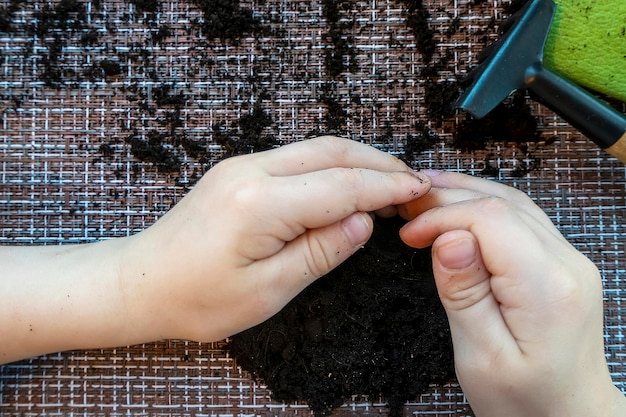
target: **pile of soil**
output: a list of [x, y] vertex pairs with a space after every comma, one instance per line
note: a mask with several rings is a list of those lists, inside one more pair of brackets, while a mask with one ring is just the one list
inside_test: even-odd
[[410, 248], [399, 239], [398, 231], [403, 222], [400, 218], [376, 219], [374, 233], [367, 245], [334, 271], [312, 284], [276, 315], [260, 325], [232, 337], [227, 346], [238, 365], [269, 386], [273, 400], [285, 402], [305, 401], [317, 416], [327, 415], [354, 395], [365, 395], [375, 399], [381, 397], [387, 401], [391, 416], [400, 416], [403, 403], [416, 398], [432, 383], [444, 383], [454, 376], [452, 344], [446, 316], [439, 299], [432, 274], [430, 251]]

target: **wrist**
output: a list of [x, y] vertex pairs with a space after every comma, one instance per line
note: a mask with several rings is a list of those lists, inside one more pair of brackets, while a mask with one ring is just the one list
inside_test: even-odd
[[63, 350], [118, 346], [126, 340], [131, 333], [128, 329], [124, 305], [120, 296], [119, 284], [120, 256], [124, 246], [123, 238], [90, 244], [56, 246], [4, 247], [0, 253], [0, 291], [6, 299], [0, 306], [0, 333], [4, 338], [0, 345], [0, 363]]
[[182, 338], [181, 331], [181, 326], [177, 318], [182, 315], [181, 305], [176, 305], [174, 301], [178, 298], [177, 292], [182, 283], [175, 281], [182, 267], [177, 263], [178, 245], [173, 242], [175, 234], [170, 234], [172, 239], [164, 241], [158, 238], [162, 233], [154, 226], [125, 239], [119, 269], [120, 293], [126, 307], [128, 324], [132, 331], [132, 337], [136, 343], [175, 338]]
[[612, 382], [605, 364], [602, 369], [602, 375], [598, 378], [579, 378], [578, 390], [570, 393], [565, 393], [563, 400], [559, 406], [555, 407], [549, 415], [549, 417], [558, 417], [562, 416], [575, 417], [587, 417], [591, 416], [614, 417], [622, 417], [626, 415], [626, 401], [623, 395]]

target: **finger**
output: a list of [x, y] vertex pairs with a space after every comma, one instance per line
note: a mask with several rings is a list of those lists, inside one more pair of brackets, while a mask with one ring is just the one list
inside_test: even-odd
[[309, 230], [294, 240], [288, 243], [281, 251], [270, 257], [254, 263], [254, 267], [270, 271], [257, 276], [269, 276], [274, 278], [260, 284], [260, 292], [268, 297], [273, 297], [273, 303], [281, 307], [313, 281], [331, 271], [362, 247], [369, 238], [373, 230], [373, 221], [370, 215], [360, 212], [351, 215], [341, 221], [322, 228]]
[[[514, 233], [531, 234], [533, 239], [543, 242], [554, 242], [556, 238], [562, 244], [570, 245], [543, 212], [537, 213], [536, 209], [528, 213], [524, 208], [505, 199], [493, 196], [457, 201], [457, 197], [440, 197], [449, 200], [446, 204], [430, 208], [417, 216], [418, 221], [407, 224], [403, 233], [410, 234], [411, 244], [417, 247], [425, 247], [431, 245], [433, 240], [443, 232], [456, 229], [468, 230], [479, 227], [487, 234], [500, 235], [503, 240], [497, 243], [515, 242], [519, 240]], [[407, 231], [414, 227], [420, 227], [420, 233]], [[507, 237], [503, 235], [504, 231], [512, 234]], [[451, 190], [448, 192], [456, 194], [458, 192]], [[440, 190], [430, 191], [437, 194]], [[508, 231], [509, 227], [515, 230]], [[447, 190], [441, 194], [447, 194]]]
[[462, 189], [499, 197], [514, 202], [518, 204], [535, 206], [534, 202], [524, 193], [512, 187], [494, 181], [468, 175], [459, 173], [439, 171], [435, 170], [425, 170], [424, 173], [430, 177], [432, 174], [432, 183], [434, 188], [453, 189]]
[[[558, 240], [539, 223], [522, 212], [518, 211], [505, 200], [493, 197], [455, 204], [430, 210], [424, 213], [400, 229], [400, 236], [405, 243], [414, 247], [426, 247], [432, 244], [437, 238], [445, 233], [458, 230], [470, 232], [475, 236], [479, 243], [485, 264], [492, 275], [497, 276], [527, 277], [526, 281], [513, 285], [523, 287], [524, 292], [517, 294], [513, 293], [499, 294], [500, 301], [512, 306], [519, 304], [520, 300], [529, 300], [538, 289], [545, 289], [547, 282], [542, 278], [545, 273], [538, 261], [551, 256], [555, 258], [562, 256], [560, 252], [564, 242]], [[493, 284], [497, 286], [503, 284], [508, 285], [512, 283], [499, 281]]]
[[398, 214], [406, 220], [411, 220], [426, 211], [436, 207], [440, 207], [464, 201], [478, 199], [488, 197], [485, 194], [469, 190], [456, 189], [431, 188], [429, 193], [409, 202], [403, 204], [397, 207]]
[[512, 199], [506, 198], [517, 194], [514, 189], [506, 190], [511, 187], [504, 186], [504, 191], [498, 187], [485, 187], [492, 189], [487, 191], [500, 191], [499, 194], [488, 194], [484, 192], [471, 189], [457, 188], [459, 189], [447, 188], [432, 188], [429, 193], [415, 200], [405, 203], [398, 207], [399, 214], [406, 220], [410, 220], [416, 217], [422, 213], [436, 207], [441, 207], [465, 201], [473, 200], [495, 196], [506, 200], [513, 203], [522, 210], [528, 213], [529, 216], [533, 217], [556, 236], [562, 237], [546, 213], [523, 194], [523, 198], [516, 197]]
[[[427, 177], [417, 176], [409, 172], [383, 172], [365, 169], [355, 169], [335, 168], [297, 176], [274, 178], [271, 186], [264, 190], [264, 200], [272, 202], [280, 202], [280, 204], [273, 204], [258, 208], [259, 215], [278, 219], [288, 225], [293, 232], [301, 233], [301, 228], [312, 229], [326, 226], [341, 220], [354, 212], [372, 212], [391, 206], [407, 202], [427, 193], [430, 188], [430, 183]], [[296, 236], [284, 236], [285, 240], [290, 240]]]
[[479, 200], [473, 200], [427, 211], [406, 225], [401, 229], [400, 234], [404, 242], [411, 246], [425, 247], [431, 244], [440, 236], [446, 233], [459, 230], [473, 233], [478, 242], [484, 264], [492, 276], [490, 283], [492, 291], [500, 306], [507, 323], [514, 323], [514, 335], [517, 341], [531, 341], [543, 336], [539, 329], [543, 315], [539, 312], [548, 310], [562, 299], [566, 299], [568, 290], [571, 286], [570, 275], [563, 272], [570, 267], [563, 260], [571, 259], [572, 248], [568, 243], [557, 238], [541, 224], [523, 211], [516, 211], [509, 201], [493, 197]]
[[270, 151], [249, 155], [248, 157], [253, 160], [268, 173], [273, 176], [287, 176], [313, 172], [335, 167], [352, 168], [365, 168], [384, 172], [409, 171], [408, 167], [396, 157], [376, 149], [371, 146], [352, 140], [329, 136], [326, 136], [292, 143]]
[[[434, 208], [423, 213], [403, 227], [400, 231], [401, 238], [409, 245], [416, 247], [426, 247], [431, 245], [437, 237], [447, 232], [455, 230], [465, 230], [473, 233], [479, 240], [483, 253], [496, 254], [503, 254], [502, 259], [510, 259], [520, 261], [520, 270], [527, 267], [525, 259], [532, 259], [543, 250], [537, 245], [532, 245], [525, 242], [555, 242], [554, 235], [539, 222], [509, 201], [496, 197], [488, 197], [474, 200], [464, 201], [441, 207]], [[509, 261], [502, 262], [494, 255], [491, 267], [502, 264], [502, 270], [509, 270]], [[492, 273], [501, 272], [491, 269]], [[491, 262], [488, 257], [486, 261]]]
[[490, 365], [496, 349], [517, 352], [517, 345], [503, 318], [497, 301], [491, 291], [490, 283], [491, 275], [483, 262], [478, 242], [470, 232], [458, 230], [445, 233], [438, 237], [433, 244], [432, 251], [433, 270], [438, 291], [449, 320], [457, 366], [464, 364], [472, 364], [472, 366]]

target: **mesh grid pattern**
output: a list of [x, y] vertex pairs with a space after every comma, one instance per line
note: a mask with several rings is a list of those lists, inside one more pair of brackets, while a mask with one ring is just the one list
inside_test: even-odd
[[[450, 123], [441, 125], [425, 117], [425, 82], [452, 79], [474, 62], [486, 39], [494, 38], [493, 22], [505, 17], [503, 0], [475, 3], [469, 0], [423, 1], [431, 14], [429, 22], [437, 43], [433, 63], [450, 56], [434, 78], [421, 77], [426, 64], [416, 49], [415, 38], [407, 27], [404, 3], [392, 0], [343, 2], [351, 7], [341, 11], [342, 37], [351, 41], [352, 52], [343, 58], [348, 69], [335, 78], [328, 75], [324, 59], [330, 47], [322, 1], [241, 1], [261, 19], [268, 32], [231, 42], [203, 38], [198, 28], [203, 13], [190, 1], [161, 2], [161, 11], [154, 15], [136, 11], [133, 2], [80, 0], [87, 12], [83, 27], [68, 34], [56, 28], [39, 37], [27, 31], [44, 3], [28, 0], [13, 17], [14, 32], [0, 34], [0, 244], [60, 244], [79, 243], [130, 235], [148, 227], [185, 195], [196, 179], [223, 157], [226, 151], [214, 141], [215, 128], [230, 129], [257, 104], [273, 119], [266, 131], [282, 145], [327, 131], [325, 96], [336, 100], [347, 115], [339, 133], [401, 155], [408, 135], [415, 134], [419, 122], [438, 134], [440, 141], [413, 161], [415, 167], [436, 168], [479, 174], [487, 162], [499, 169], [496, 179], [526, 191], [548, 214], [567, 238], [599, 266], [604, 280], [606, 352], [615, 382], [626, 393], [622, 304], [626, 298], [622, 285], [626, 277], [625, 253], [626, 173], [625, 166], [601, 151], [548, 110], [532, 104], [545, 140], [530, 145], [528, 154], [503, 141], [466, 155], [450, 147]], [[4, 416], [196, 416], [309, 415], [306, 405], [273, 403], [265, 386], [250, 379], [220, 348], [221, 343], [205, 344], [171, 341], [123, 348], [49, 355], [0, 367], [0, 414]], [[433, 388], [406, 406], [406, 415], [468, 416], [472, 414], [457, 384]], [[156, 134], [169, 138], [163, 147], [177, 157], [177, 169], [167, 172], [134, 157], [128, 137], [146, 140]], [[335, 415], [384, 415], [383, 399], [353, 397]], [[170, 138], [183, 138], [202, 147], [204, 158], [193, 157]], [[119, 62], [122, 74], [105, 76], [97, 72], [104, 59]], [[65, 85], [46, 85], [46, 62], [53, 60], [47, 72], [58, 71]], [[52, 57], [55, 35], [62, 41], [57, 57]], [[538, 167], [521, 176], [516, 173], [528, 163]], [[97, 40], [85, 43], [86, 33]], [[168, 36], [158, 36], [165, 25]]]

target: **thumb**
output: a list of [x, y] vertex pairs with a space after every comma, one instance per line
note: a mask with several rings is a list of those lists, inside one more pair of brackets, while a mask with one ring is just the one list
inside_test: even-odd
[[325, 275], [335, 268], [362, 247], [370, 237], [373, 231], [373, 221], [369, 214], [361, 212], [352, 214], [338, 222], [322, 228], [309, 230], [293, 242], [300, 254], [295, 260], [308, 267], [310, 273], [316, 278]]
[[294, 296], [316, 279], [328, 273], [348, 258], [364, 245], [370, 237], [373, 231], [373, 221], [369, 214], [361, 212], [352, 214], [340, 221], [324, 227], [308, 230], [286, 245], [280, 252], [264, 261], [272, 264], [275, 271], [274, 277], [280, 280], [278, 287], [290, 297]]
[[491, 290], [491, 274], [484, 264], [478, 241], [471, 232], [463, 230], [453, 230], [440, 235], [433, 244], [432, 249], [433, 270], [439, 294], [448, 317], [455, 350], [455, 359], [458, 364], [475, 363], [481, 359], [487, 360], [494, 351], [502, 347], [503, 339], [510, 339], [510, 333], [503, 319], [499, 306]]

